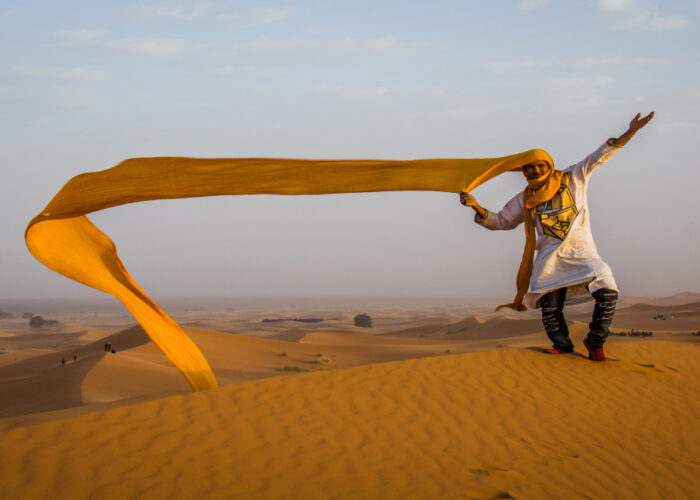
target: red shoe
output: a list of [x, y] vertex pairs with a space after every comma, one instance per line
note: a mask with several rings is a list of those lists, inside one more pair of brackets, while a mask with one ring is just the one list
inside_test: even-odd
[[554, 354], [565, 354], [573, 352], [573, 350], [567, 351], [569, 350], [563, 350], [559, 348], [555, 347], [551, 348], [543, 348], [542, 351], [543, 353]]
[[589, 359], [593, 361], [598, 361], [602, 362], [606, 360], [605, 354], [602, 347], [600, 348], [592, 348], [589, 344], [588, 339], [584, 339], [583, 343], [587, 350], [588, 351]]

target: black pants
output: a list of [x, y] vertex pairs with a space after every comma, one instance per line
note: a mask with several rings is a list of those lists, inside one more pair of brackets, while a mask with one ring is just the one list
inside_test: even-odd
[[[573, 351], [573, 345], [570, 339], [568, 327], [563, 312], [564, 303], [566, 298], [567, 288], [562, 288], [546, 294], [540, 300], [542, 312], [542, 319], [547, 335], [555, 347], [567, 352]], [[592, 320], [589, 324], [588, 342], [591, 348], [601, 348], [609, 334], [609, 329], [614, 315], [618, 294], [615, 290], [604, 288], [592, 293], [595, 303]]]

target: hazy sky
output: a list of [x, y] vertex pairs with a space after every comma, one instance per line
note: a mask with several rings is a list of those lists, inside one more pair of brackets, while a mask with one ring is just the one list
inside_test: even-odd
[[[610, 137], [622, 133], [635, 113], [656, 110], [656, 118], [593, 177], [589, 192], [593, 230], [601, 255], [611, 266], [624, 295], [659, 295], [700, 290], [698, 191], [700, 167], [695, 149], [700, 142], [700, 0], [614, 0], [308, 1], [4, 1], [0, 2], [0, 154], [3, 186], [0, 201], [0, 298], [97, 297], [102, 295], [48, 270], [27, 252], [22, 235], [26, 226], [68, 179], [82, 172], [106, 169], [131, 156], [155, 156], [351, 158], [460, 158], [501, 156], [536, 147], [547, 149], [561, 169], [580, 160]], [[460, 205], [456, 194], [403, 192], [295, 197], [269, 196], [224, 197], [140, 203], [91, 214], [91, 219], [113, 239], [129, 272], [154, 299], [177, 296], [285, 297], [355, 295], [492, 297], [510, 301], [524, 242], [523, 227], [507, 232], [489, 232], [472, 222], [472, 211]], [[486, 208], [498, 209], [525, 185], [522, 175], [506, 173], [473, 193]]]

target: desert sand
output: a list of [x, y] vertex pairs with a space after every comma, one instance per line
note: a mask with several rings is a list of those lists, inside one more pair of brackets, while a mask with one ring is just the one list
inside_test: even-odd
[[[500, 498], [696, 498], [700, 487], [700, 335], [700, 295], [688, 293], [666, 298], [623, 298], [612, 331], [653, 331], [648, 337], [611, 336], [607, 345], [608, 363], [589, 362], [580, 343], [586, 332], [590, 303], [574, 307], [568, 317], [577, 352], [571, 355], [545, 355], [538, 348], [548, 345], [536, 311], [517, 315], [491, 313], [492, 305], [411, 303], [289, 304], [173, 308], [173, 313], [209, 361], [222, 388], [195, 393], [125, 311], [78, 312], [65, 309], [40, 312], [60, 323], [32, 330], [18, 314], [0, 321], [0, 498], [419, 498], [493, 499]], [[372, 315], [373, 328], [354, 327], [353, 316], [360, 311]], [[103, 350], [108, 339], [117, 352]]]

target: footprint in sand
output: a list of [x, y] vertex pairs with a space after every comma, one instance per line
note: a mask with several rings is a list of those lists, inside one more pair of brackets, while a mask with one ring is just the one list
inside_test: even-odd
[[[506, 468], [493, 466], [476, 465], [474, 466], [469, 466], [468, 470], [473, 476], [484, 479], [488, 478], [487, 483], [492, 480], [498, 480], [499, 482], [505, 480], [526, 480], [525, 476], [519, 473]], [[491, 500], [500, 499], [514, 499], [515, 497], [503, 489], [491, 488], [486, 487], [481, 489], [478, 488], [468, 489], [464, 491], [466, 498], [473, 499], [487, 499]]]
[[481, 489], [468, 489], [463, 492], [468, 500], [486, 500], [509, 499], [513, 500], [516, 498], [506, 491], [497, 490]]
[[478, 476], [500, 478], [508, 478], [522, 480], [526, 479], [526, 477], [519, 473], [505, 468], [492, 466], [471, 466], [468, 470], [473, 474]]
[[674, 368], [660, 365], [640, 363], [628, 362], [621, 362], [619, 366], [623, 369], [639, 373], [650, 375], [658, 374], [659, 375], [672, 375], [679, 372]]

